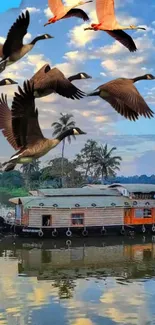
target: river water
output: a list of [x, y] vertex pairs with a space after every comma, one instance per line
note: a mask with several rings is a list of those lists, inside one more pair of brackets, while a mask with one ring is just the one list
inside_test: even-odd
[[118, 324], [135, 325], [151, 325], [155, 324], [155, 245], [154, 238], [141, 237], [138, 239], [131, 238], [127, 239], [119, 238], [115, 240], [110, 239], [76, 240], [69, 245], [64, 241], [36, 241], [9, 237], [1, 240], [0, 245], [0, 325], [26, 325], [30, 324], [37, 325], [110, 325]]

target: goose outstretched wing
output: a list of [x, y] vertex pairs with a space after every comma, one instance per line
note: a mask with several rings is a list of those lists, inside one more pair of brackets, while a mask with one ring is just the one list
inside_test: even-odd
[[34, 92], [34, 88], [32, 84], [31, 83], [31, 86], [29, 81], [25, 82], [24, 81], [23, 89], [22, 91], [21, 87], [18, 87], [18, 93], [15, 93], [15, 94], [12, 105], [12, 125], [14, 136], [16, 140], [17, 145], [20, 147], [26, 147], [31, 144], [35, 144], [39, 139], [43, 139], [44, 137], [40, 128], [38, 120], [38, 111], [35, 106]]
[[133, 84], [129, 79], [123, 79], [119, 79], [113, 80], [99, 87], [100, 90], [108, 94], [106, 95], [108, 96], [102, 96], [106, 101], [110, 103], [112, 107], [113, 107], [122, 115], [127, 118], [132, 118], [133, 114], [135, 119], [137, 119], [136, 116], [143, 116], [146, 118], [150, 118], [154, 117], [154, 113], [149, 107], [141, 95]]
[[30, 19], [29, 11], [27, 9], [24, 15], [24, 13], [23, 13], [19, 16], [14, 24], [13, 24], [8, 33], [7, 38], [4, 44], [3, 49], [3, 59], [5, 59], [11, 55], [14, 52], [18, 51], [23, 45], [23, 39], [26, 34], [27, 34], [27, 30], [29, 25]]
[[16, 150], [20, 149], [20, 145], [19, 147], [15, 139], [12, 127], [12, 116], [11, 111], [8, 105], [7, 100], [7, 96], [2, 94], [0, 100], [0, 131], [1, 129], [4, 136], [13, 148]]
[[0, 44], [0, 58], [4, 57], [3, 56], [3, 44]]
[[58, 68], [53, 68], [52, 70], [48, 64], [46, 64], [31, 78], [30, 82], [34, 82], [34, 90], [38, 91], [39, 92], [40, 91], [41, 93], [47, 89], [51, 89], [51, 93], [55, 92], [64, 97], [74, 99], [79, 99], [84, 97], [85, 93], [83, 92], [71, 83]]

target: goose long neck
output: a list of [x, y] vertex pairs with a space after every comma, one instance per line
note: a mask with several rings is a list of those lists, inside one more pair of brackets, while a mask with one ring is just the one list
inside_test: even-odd
[[33, 45], [34, 45], [39, 41], [45, 39], [44, 35], [40, 35], [42, 36], [36, 36], [38, 37], [34, 38], [30, 44]]
[[144, 75], [142, 76], [140, 76], [132, 79], [134, 83], [135, 82], [142, 80], [145, 80], [146, 78], [146, 76]]
[[68, 136], [71, 135], [70, 130], [67, 130], [63, 132], [58, 136], [57, 136], [56, 140], [58, 140], [60, 142]]
[[71, 76], [67, 79], [71, 82], [75, 80], [78, 80], [78, 78], [79, 80], [78, 75], [75, 75]]

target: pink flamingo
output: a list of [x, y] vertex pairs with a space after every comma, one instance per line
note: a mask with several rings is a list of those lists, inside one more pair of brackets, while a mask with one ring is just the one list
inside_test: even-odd
[[92, 30], [96, 31], [100, 30], [104, 31], [114, 38], [126, 47], [131, 52], [133, 52], [137, 50], [136, 46], [132, 38], [125, 32], [122, 30], [135, 30], [140, 29], [145, 30], [145, 28], [137, 26], [132, 25], [128, 26], [123, 26], [118, 23], [116, 19], [115, 12], [114, 4], [114, 0], [96, 0], [96, 11], [99, 23], [100, 24], [91, 24], [91, 27], [86, 28], [83, 30]]
[[78, 6], [83, 5], [87, 3], [93, 2], [92, 0], [84, 1], [80, 1], [76, 4], [71, 6], [65, 6], [62, 1], [63, 0], [48, 0], [48, 4], [50, 9], [54, 15], [54, 17], [48, 20], [48, 21], [44, 26], [48, 25], [49, 24], [54, 23], [59, 20], [61, 19], [73, 17], [77, 17], [83, 19], [84, 21], [88, 21], [89, 19], [88, 15], [82, 10], [80, 9], [74, 9]]

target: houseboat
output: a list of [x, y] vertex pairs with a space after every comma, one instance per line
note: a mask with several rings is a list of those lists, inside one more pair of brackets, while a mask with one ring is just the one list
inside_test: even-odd
[[65, 235], [67, 237], [81, 236], [86, 237], [94, 234], [98, 236], [114, 234], [124, 235], [138, 232], [143, 234], [148, 233], [155, 233], [155, 185], [149, 184], [113, 184], [109, 185], [85, 186], [81, 188], [47, 189], [40, 189], [36, 191], [31, 191], [29, 197], [15, 198], [9, 200], [15, 204], [15, 218], [14, 231], [21, 236], [54, 237]]

